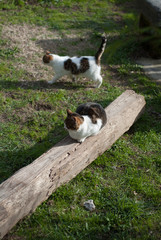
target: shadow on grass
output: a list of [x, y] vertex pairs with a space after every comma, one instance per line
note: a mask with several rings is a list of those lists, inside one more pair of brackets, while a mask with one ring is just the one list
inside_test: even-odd
[[86, 55], [86, 56], [90, 54], [95, 55], [101, 44], [101, 32], [97, 34], [90, 34], [86, 33], [81, 37], [77, 37], [77, 34], [76, 36], [71, 38], [69, 35], [69, 37], [64, 34], [61, 35], [63, 35], [61, 39], [56, 39], [52, 38], [48, 39], [43, 39], [36, 42], [36, 44], [40, 46], [44, 51], [44, 52], [49, 51], [54, 54], [72, 56], [79, 56]]
[[35, 144], [31, 147], [27, 148], [20, 148], [16, 149], [16, 147], [12, 150], [5, 151], [1, 151], [0, 154], [1, 161], [0, 164], [0, 182], [2, 182], [8, 178], [17, 171], [21, 168], [26, 166], [32, 162], [40, 156], [51, 148], [58, 142], [66, 136], [67, 134], [62, 124], [56, 124], [54, 130], [50, 131], [45, 138], [44, 138], [40, 140]]
[[8, 81], [0, 81], [0, 89], [10, 89], [15, 90], [19, 88], [24, 89], [38, 90], [47, 89], [57, 89], [74, 90], [78, 90], [84, 88], [93, 88], [92, 86], [88, 86], [82, 83], [83, 84], [77, 83], [67, 82], [63, 81], [59, 81], [53, 84], [49, 84], [45, 81], [42, 80], [38, 81], [10, 81], [6, 80]]

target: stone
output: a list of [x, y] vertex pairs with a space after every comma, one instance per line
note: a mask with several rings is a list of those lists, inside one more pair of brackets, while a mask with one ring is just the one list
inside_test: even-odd
[[137, 60], [137, 64], [139, 64], [140, 65], [147, 76], [154, 81], [159, 84], [161, 84], [161, 59], [144, 58], [141, 58]]
[[85, 201], [84, 204], [83, 204], [86, 209], [86, 210], [90, 211], [94, 211], [95, 210], [95, 206], [93, 200], [91, 199], [92, 200]]

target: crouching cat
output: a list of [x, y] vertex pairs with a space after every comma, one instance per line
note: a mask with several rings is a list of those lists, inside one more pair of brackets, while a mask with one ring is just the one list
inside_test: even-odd
[[97, 135], [101, 128], [106, 124], [107, 120], [106, 112], [100, 104], [96, 103], [88, 102], [90, 103], [81, 104], [76, 110], [76, 112], [72, 112], [71, 110], [67, 109], [67, 117], [64, 122], [64, 126], [67, 130], [68, 131], [70, 136], [74, 139], [81, 143], [88, 137], [93, 135]]
[[83, 56], [79, 57], [73, 56], [75, 57], [64, 56], [60, 56], [55, 54], [51, 54], [51, 53], [47, 51], [45, 55], [43, 57], [43, 62], [48, 65], [53, 67], [55, 74], [54, 78], [50, 81], [47, 82], [51, 84], [55, 82], [60, 78], [65, 75], [67, 75], [71, 77], [74, 82], [76, 77], [76, 76], [80, 76], [88, 78], [92, 80], [96, 83], [95, 87], [100, 87], [102, 83], [101, 71], [101, 67], [100, 63], [101, 61], [101, 57], [105, 49], [107, 39], [104, 36], [100, 47], [95, 55], [96, 56]]

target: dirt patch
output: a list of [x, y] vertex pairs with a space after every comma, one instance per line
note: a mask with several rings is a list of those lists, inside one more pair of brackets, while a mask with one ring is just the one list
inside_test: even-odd
[[118, 70], [120, 66], [118, 65], [114, 65], [110, 66], [106, 66], [104, 68], [106, 69], [103, 71], [108, 71], [110, 74], [109, 83], [110, 81], [111, 86], [115, 87], [119, 87], [120, 89], [125, 90], [130, 89], [130, 85], [129, 87], [128, 82], [126, 78], [127, 77], [122, 77], [122, 76], [118, 74]]
[[29, 123], [33, 120], [36, 112], [41, 111], [45, 111], [52, 112], [53, 108], [51, 104], [41, 102], [37, 102], [33, 104], [28, 103], [25, 107], [19, 108], [18, 108], [14, 110], [13, 111], [9, 117], [6, 113], [0, 114], [0, 122], [5, 123], [11, 121], [11, 119], [15, 121], [18, 121], [20, 125], [23, 125]]
[[47, 80], [51, 80], [54, 74], [52, 68], [45, 66], [42, 62], [42, 58], [46, 50], [48, 50], [56, 54], [73, 56], [74, 55], [78, 55], [79, 50], [86, 48], [91, 48], [91, 44], [88, 40], [89, 36], [89, 30], [87, 36], [80, 37], [80, 33], [77, 31], [72, 31], [67, 33], [63, 32], [59, 32], [55, 30], [51, 31], [44, 27], [34, 26], [36, 25], [29, 25], [26, 24], [22, 25], [2, 25], [2, 38], [7, 41], [8, 45], [7, 47], [11, 48], [18, 47], [19, 51], [15, 53], [16, 61], [11, 63], [17, 68], [25, 70], [26, 73], [23, 76], [21, 80], [24, 81], [27, 79], [31, 79], [32, 81]]
[[7, 91], [9, 92], [5, 92], [3, 93], [5, 97], [6, 98], [10, 98], [14, 99], [14, 100], [23, 98], [23, 94], [19, 92]]
[[8, 120], [7, 114], [3, 113], [4, 114], [0, 114], [0, 123], [6, 123]]
[[20, 121], [19, 122], [19, 124], [24, 124], [29, 121], [29, 120], [33, 118], [34, 113], [34, 109], [29, 105], [31, 104], [29, 104], [23, 108], [14, 110], [12, 114], [14, 115], [12, 116], [16, 116], [16, 120]]
[[36, 102], [34, 106], [34, 109], [37, 111], [42, 111], [40, 110], [44, 111], [48, 111], [52, 110], [52, 106], [49, 104], [40, 102]]
[[38, 111], [50, 111], [54, 108], [51, 107], [53, 106], [47, 103], [39, 102], [37, 102], [33, 104], [29, 104], [25, 107], [14, 111], [16, 112], [13, 114], [15, 114], [23, 121], [21, 122], [26, 122], [27, 119], [32, 117], [35, 112], [35, 110]]

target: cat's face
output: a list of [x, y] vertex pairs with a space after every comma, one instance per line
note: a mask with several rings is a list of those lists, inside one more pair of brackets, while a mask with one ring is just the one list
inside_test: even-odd
[[43, 59], [42, 59], [45, 64], [49, 64], [52, 60], [53, 62], [53, 55], [51, 55], [51, 54], [48, 50], [45, 55], [43, 57]]
[[77, 131], [82, 123], [83, 123], [84, 120], [83, 117], [82, 118], [79, 114], [75, 113], [74, 113], [68, 109], [67, 110], [67, 117], [64, 122], [65, 122], [65, 127], [69, 130], [73, 130]]

